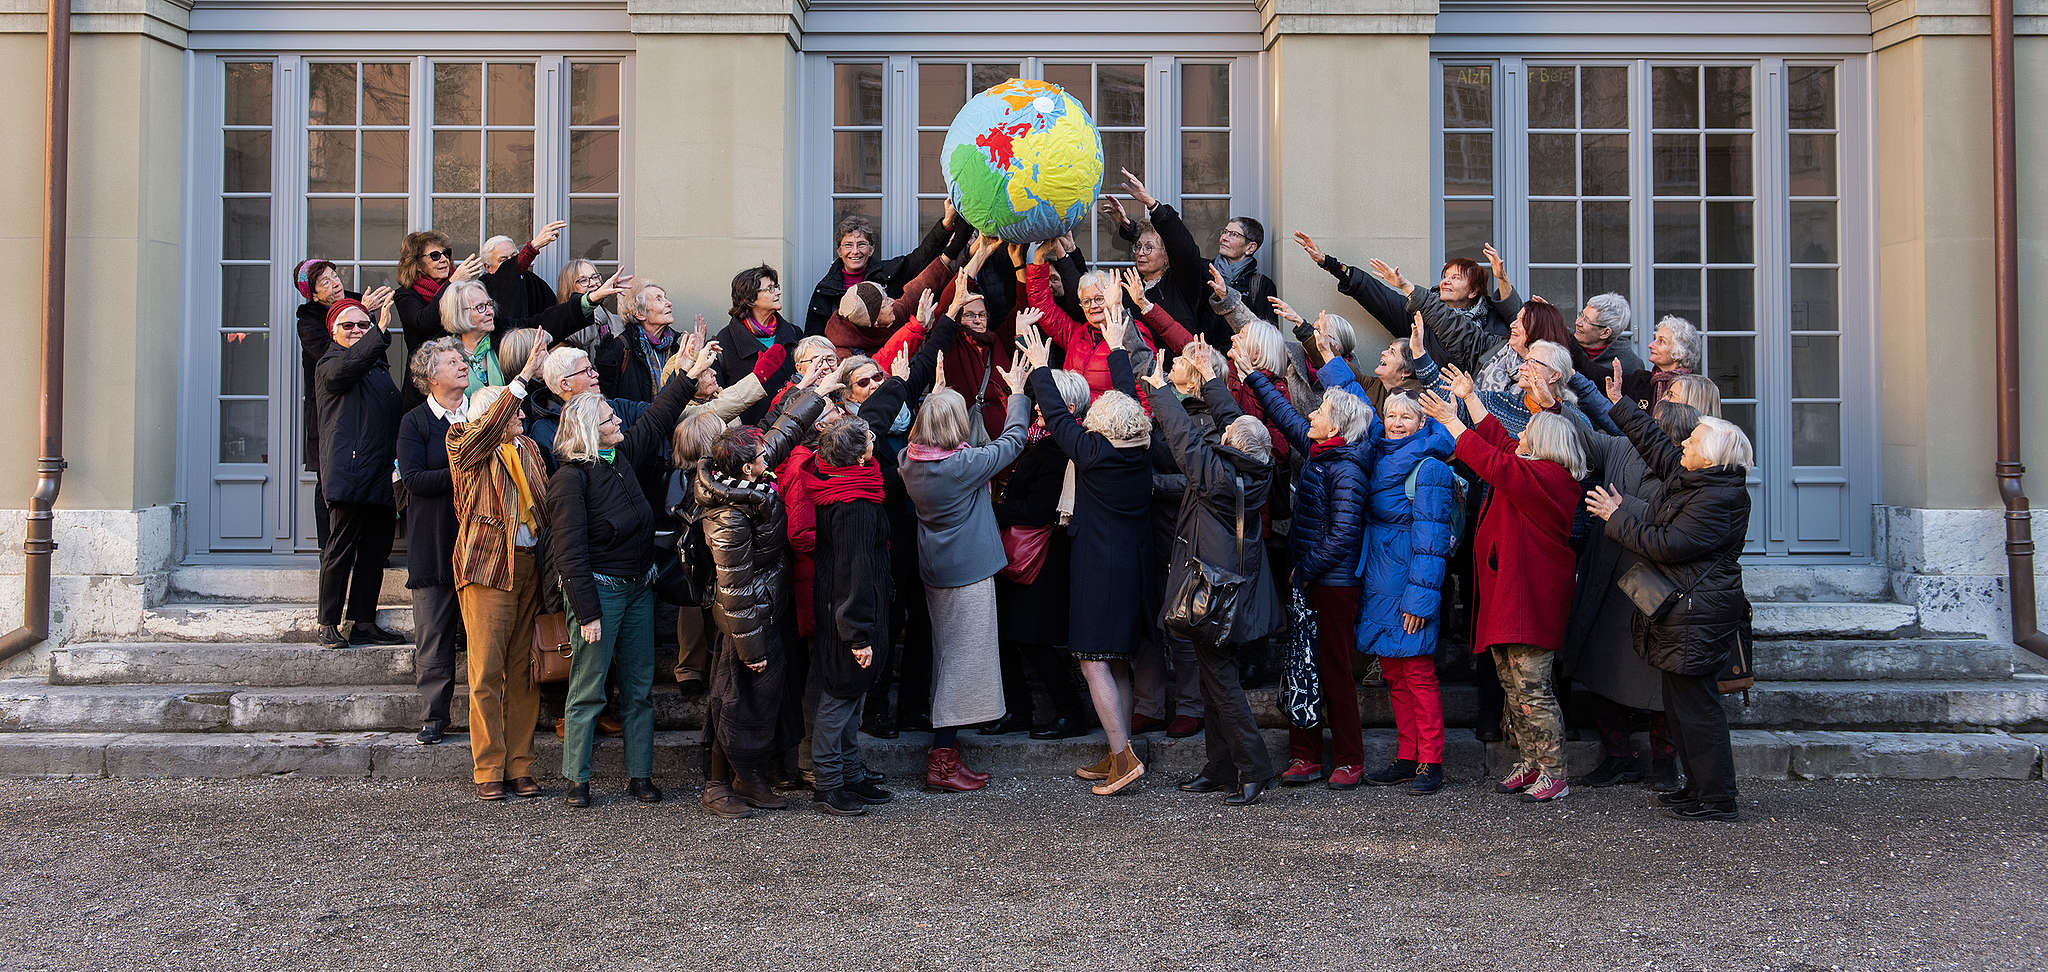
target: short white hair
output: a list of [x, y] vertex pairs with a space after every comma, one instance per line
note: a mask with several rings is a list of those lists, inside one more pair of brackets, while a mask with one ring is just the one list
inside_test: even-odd
[[1590, 298], [1585, 306], [1594, 311], [1599, 326], [1610, 330], [1610, 338], [1617, 339], [1628, 336], [1631, 330], [1632, 312], [1627, 299], [1618, 293], [1610, 292]]
[[1320, 408], [1328, 408], [1330, 419], [1337, 428], [1337, 434], [1348, 443], [1363, 442], [1371, 428], [1372, 412], [1367, 404], [1345, 389], [1332, 388], [1325, 391]]
[[1334, 313], [1325, 313], [1325, 319], [1328, 332], [1337, 345], [1339, 356], [1349, 358], [1357, 347], [1356, 329], [1346, 318]]
[[638, 321], [643, 319], [646, 311], [647, 292], [652, 289], [660, 289], [665, 295], [665, 288], [657, 282], [650, 280], [636, 281], [628, 299], [621, 308], [621, 316], [629, 320]]
[[445, 285], [438, 298], [437, 308], [443, 329], [449, 334], [459, 335], [486, 329], [471, 325], [468, 314], [464, 312], [465, 296], [474, 293], [489, 301], [488, 291], [478, 279], [452, 280]]
[[1272, 443], [1271, 434], [1259, 420], [1249, 415], [1240, 415], [1225, 428], [1220, 437], [1221, 444], [1246, 455], [1261, 463], [1269, 463], [1272, 458]]
[[823, 354], [833, 356], [836, 362], [837, 349], [831, 340], [823, 335], [810, 335], [803, 338], [797, 343], [790, 356], [792, 363], [799, 361], [808, 355]]
[[1710, 416], [1702, 416], [1692, 436], [1700, 439], [1699, 452], [1714, 466], [1733, 466], [1746, 469], [1754, 464], [1754, 450], [1751, 442], [1741, 428], [1723, 419]]
[[1552, 381], [1553, 394], [1558, 400], [1576, 404], [1577, 396], [1570, 390], [1569, 379], [1574, 370], [1570, 352], [1561, 345], [1548, 341], [1537, 341], [1529, 346], [1526, 360], [1533, 360], [1545, 366], [1556, 376]]
[[1076, 301], [1087, 288], [1094, 287], [1101, 289], [1106, 296], [1113, 295], [1118, 285], [1115, 276], [1106, 270], [1094, 269], [1080, 275], [1076, 284], [1075, 297]]
[[562, 408], [552, 448], [558, 458], [567, 461], [579, 461], [597, 458], [601, 445], [601, 428], [605, 420], [601, 412], [608, 404], [602, 395], [596, 392], [584, 392], [567, 401]]
[[1527, 456], [1533, 459], [1551, 461], [1565, 468], [1575, 480], [1583, 479], [1587, 472], [1587, 458], [1584, 444], [1578, 429], [1571, 421], [1556, 413], [1544, 411], [1535, 413], [1520, 437], [1520, 445]]
[[497, 235], [488, 239], [483, 243], [482, 252], [488, 256], [495, 252], [495, 248], [501, 244], [515, 247], [514, 256], [517, 252], [516, 244], [509, 236]]
[[542, 366], [542, 374], [545, 385], [552, 393], [561, 394], [564, 381], [589, 367], [590, 358], [587, 352], [581, 348], [566, 345], [555, 348], [547, 353]]
[[1072, 415], [1079, 416], [1087, 410], [1092, 392], [1085, 377], [1077, 372], [1069, 370], [1051, 370], [1051, 376], [1062, 400]]
[[1699, 331], [1689, 320], [1673, 315], [1667, 315], [1660, 320], [1653, 335], [1658, 332], [1668, 332], [1673, 346], [1673, 355], [1680, 366], [1696, 371], [1700, 368], [1703, 357], [1702, 337]]
[[466, 421], [481, 421], [499, 398], [507, 392], [508, 386], [492, 386], [488, 385], [479, 388], [469, 395]]
[[1083, 422], [1085, 428], [1113, 441], [1126, 441], [1150, 434], [1151, 419], [1135, 399], [1120, 391], [1112, 390], [1105, 392], [1090, 404]]

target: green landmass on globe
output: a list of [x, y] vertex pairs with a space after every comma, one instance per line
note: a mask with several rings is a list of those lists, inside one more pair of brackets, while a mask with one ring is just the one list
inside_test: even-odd
[[1060, 87], [1045, 81], [1011, 79], [978, 94], [964, 105], [949, 128], [941, 152], [948, 193], [956, 209], [976, 229], [1014, 243], [1038, 242], [1060, 236], [1085, 220], [1101, 188], [1103, 161], [1100, 133], [1083, 105]]

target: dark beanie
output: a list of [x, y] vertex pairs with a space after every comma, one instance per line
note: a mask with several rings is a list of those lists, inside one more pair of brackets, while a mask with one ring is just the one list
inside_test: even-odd
[[881, 285], [872, 281], [864, 281], [856, 286], [855, 292], [865, 309], [869, 325], [874, 325], [879, 319], [879, 313], [883, 302], [886, 298], [886, 292]]

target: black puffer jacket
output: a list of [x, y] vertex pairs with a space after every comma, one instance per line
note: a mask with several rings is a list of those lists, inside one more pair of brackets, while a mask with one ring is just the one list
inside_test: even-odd
[[1366, 469], [1371, 441], [1349, 442], [1317, 452], [1308, 436], [1309, 423], [1275, 387], [1265, 373], [1255, 371], [1246, 376], [1246, 385], [1254, 391], [1269, 423], [1276, 424], [1298, 456], [1304, 457], [1293, 500], [1289, 539], [1296, 578], [1303, 583], [1332, 587], [1359, 587], [1359, 557], [1364, 538], [1370, 492]]
[[[777, 647], [772, 634], [781, 619], [787, 572], [786, 513], [773, 480], [741, 481], [714, 471], [708, 459], [699, 462], [693, 478], [693, 496], [702, 515], [703, 536], [712, 558], [716, 577], [712, 593], [712, 616], [721, 634], [733, 640], [741, 662], [751, 665], [768, 659]], [[779, 467], [821, 415], [825, 401], [807, 390], [795, 393], [763, 440], [763, 455], [770, 469]]]
[[386, 506], [394, 505], [392, 485], [398, 427], [402, 415], [400, 393], [388, 369], [385, 356], [391, 335], [374, 325], [350, 348], [331, 346], [315, 368], [316, 400], [319, 415], [322, 487], [328, 501]]
[[602, 618], [594, 574], [636, 580], [643, 578], [654, 559], [654, 513], [639, 479], [643, 470], [667, 467], [669, 437], [691, 396], [692, 385], [686, 381], [671, 382], [625, 434], [611, 463], [598, 459], [562, 460], [549, 480], [547, 495], [553, 560], [563, 588], [580, 623]]
[[1651, 475], [1664, 481], [1664, 493], [1646, 519], [1624, 504], [1606, 523], [1605, 535], [1655, 565], [1681, 590], [1691, 586], [1691, 593], [1662, 620], [1652, 623], [1638, 613], [1635, 622], [1636, 642], [1646, 661], [1656, 668], [1682, 675], [1705, 676], [1716, 674], [1724, 665], [1737, 633], [1747, 622], [1749, 610], [1737, 557], [1746, 538], [1750, 508], [1744, 469], [1730, 465], [1690, 471], [1680, 465], [1681, 451], [1646, 414], [1625, 397], [1611, 414], [1644, 458]]
[[[1236, 645], [1255, 641], [1279, 629], [1282, 617], [1264, 547], [1264, 532], [1259, 511], [1269, 496], [1274, 466], [1226, 446], [1203, 439], [1176, 396], [1162, 393], [1151, 396], [1156, 433], [1165, 438], [1185, 476], [1186, 482], [1164, 591], [1176, 591], [1197, 560], [1253, 577], [1242, 590], [1229, 640]], [[1237, 492], [1243, 490], [1244, 530], [1241, 554], [1237, 536]], [[1226, 397], [1221, 378], [1210, 382]]]

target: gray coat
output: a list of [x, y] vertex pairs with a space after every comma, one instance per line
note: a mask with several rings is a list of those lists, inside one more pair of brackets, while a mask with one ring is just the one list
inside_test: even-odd
[[[1616, 586], [1617, 579], [1640, 558], [1596, 529], [1592, 530], [1578, 559], [1578, 579], [1561, 659], [1564, 671], [1588, 690], [1620, 704], [1649, 711], [1663, 710], [1661, 674], [1645, 662], [1636, 648], [1632, 627], [1636, 613], [1633, 603]], [[1605, 483], [1621, 494], [1623, 508], [1647, 519], [1662, 494], [1662, 482], [1648, 475], [1646, 464], [1627, 438], [1594, 434], [1589, 440], [1589, 480]]]
[[[1165, 591], [1176, 591], [1197, 560], [1254, 577], [1244, 589], [1230, 639], [1239, 645], [1259, 640], [1281, 627], [1283, 609], [1277, 596], [1266, 553], [1260, 513], [1271, 489], [1274, 466], [1202, 437], [1176, 396], [1163, 393], [1151, 396], [1157, 435], [1163, 437], [1185, 476], [1186, 487], [1177, 517]], [[1203, 394], [1220, 428], [1242, 414], [1221, 378], [1206, 383]], [[1242, 557], [1238, 556], [1236, 496], [1240, 484], [1243, 490], [1245, 515]]]
[[1009, 400], [1007, 419], [1002, 436], [986, 445], [962, 450], [937, 461], [912, 461], [906, 451], [899, 455], [899, 468], [906, 492], [914, 504], [919, 518], [918, 546], [921, 576], [926, 585], [937, 588], [965, 587], [996, 575], [1008, 563], [991, 503], [990, 484], [996, 475], [1016, 461], [1026, 444], [1026, 427], [1031, 415], [1030, 399], [1022, 394], [1013, 394]]

